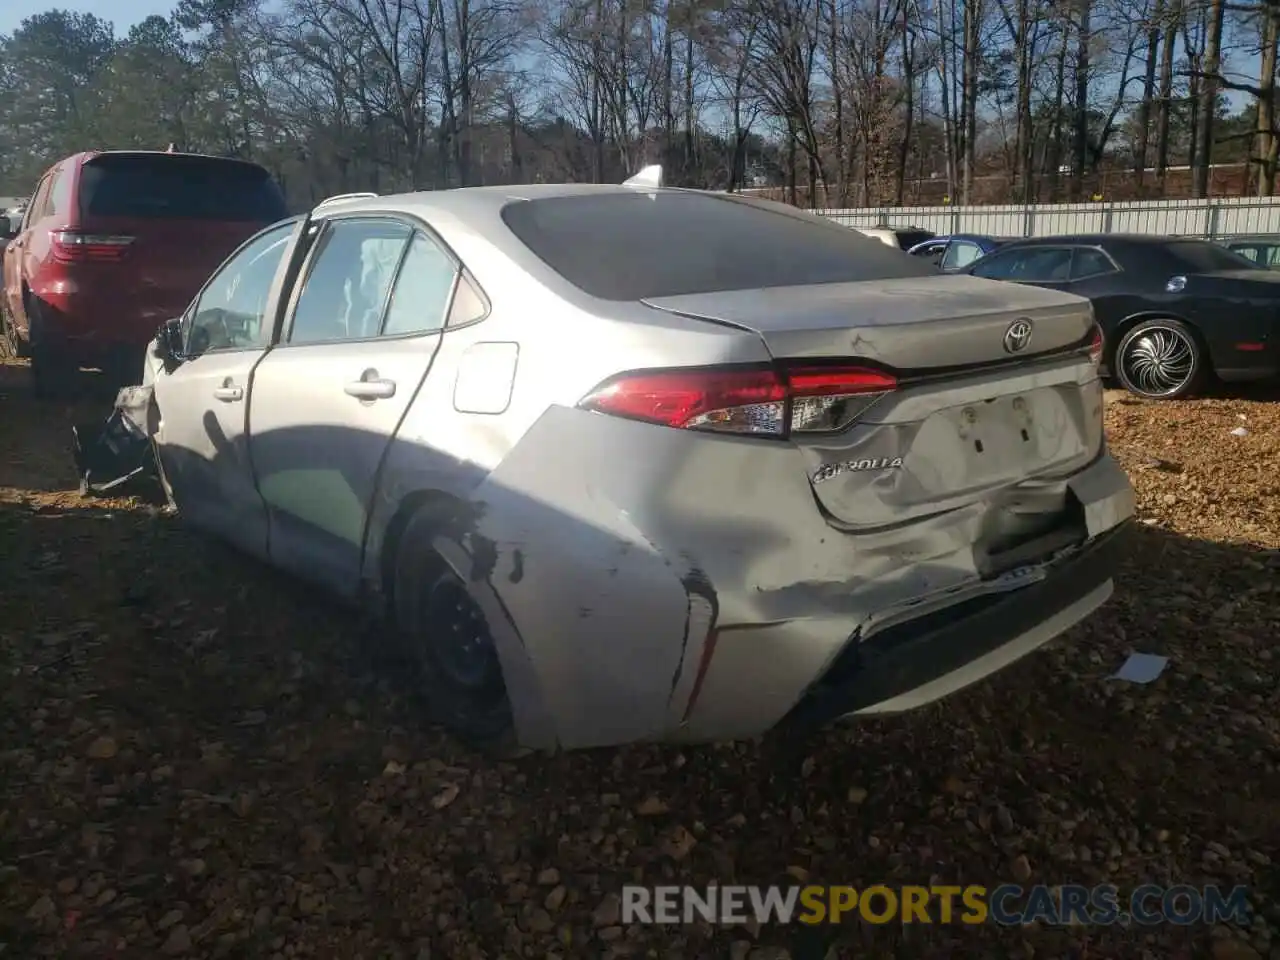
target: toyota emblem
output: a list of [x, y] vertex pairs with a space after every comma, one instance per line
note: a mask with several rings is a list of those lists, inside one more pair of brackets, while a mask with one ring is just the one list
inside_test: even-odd
[[1033, 326], [1031, 320], [1027, 318], [1015, 320], [1006, 330], [1003, 341], [1005, 351], [1011, 354], [1023, 351], [1029, 344], [1031, 339]]

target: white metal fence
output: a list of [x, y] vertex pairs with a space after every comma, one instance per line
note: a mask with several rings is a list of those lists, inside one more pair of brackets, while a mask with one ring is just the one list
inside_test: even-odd
[[915, 226], [941, 234], [968, 233], [998, 237], [1041, 236], [1075, 233], [1135, 233], [1214, 237], [1244, 234], [1280, 233], [1280, 197], [1057, 204], [955, 207], [945, 206], [928, 207], [832, 209], [816, 211], [850, 227], [870, 227], [880, 225], [896, 227]]

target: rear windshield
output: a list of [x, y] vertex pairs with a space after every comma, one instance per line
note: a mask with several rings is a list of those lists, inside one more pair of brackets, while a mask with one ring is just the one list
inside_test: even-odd
[[807, 284], [934, 276], [937, 268], [846, 227], [776, 204], [697, 193], [669, 192], [651, 194], [627, 192], [518, 201], [505, 206], [501, 216], [515, 235], [563, 278], [593, 297], [617, 301]]
[[254, 164], [211, 158], [154, 154], [150, 155], [102, 155], [90, 161], [82, 167], [79, 194], [80, 212], [85, 217], [158, 218], [271, 223], [289, 215], [281, 192], [266, 170]]
[[1191, 240], [1171, 243], [1166, 248], [1167, 254], [1179, 268], [1191, 273], [1201, 273], [1258, 268], [1258, 264], [1247, 258], [1208, 241]]
[[899, 245], [901, 249], [906, 250], [921, 243], [934, 238], [935, 234], [929, 231], [911, 230], [898, 230], [896, 234]]

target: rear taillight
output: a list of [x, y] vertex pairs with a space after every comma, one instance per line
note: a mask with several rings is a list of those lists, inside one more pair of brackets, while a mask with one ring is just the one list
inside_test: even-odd
[[1101, 327], [1095, 323], [1093, 330], [1092, 338], [1089, 347], [1089, 358], [1095, 367], [1100, 365], [1102, 357], [1104, 341]]
[[806, 433], [830, 432], [847, 428], [878, 399], [898, 386], [894, 375], [870, 368], [837, 366], [799, 366], [774, 369], [751, 366], [649, 371], [627, 374], [605, 382], [580, 402], [580, 408], [678, 428], [784, 438], [789, 432]]
[[52, 253], [55, 260], [65, 263], [92, 262], [113, 262], [123, 258], [135, 238], [128, 236], [89, 234], [71, 230], [61, 230], [52, 233]]

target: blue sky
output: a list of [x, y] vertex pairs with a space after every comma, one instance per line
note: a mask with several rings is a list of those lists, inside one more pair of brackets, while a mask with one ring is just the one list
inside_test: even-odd
[[169, 15], [177, 0], [5, 0], [0, 6], [0, 34], [10, 35], [26, 17], [54, 8], [58, 8], [81, 13], [90, 13], [114, 23], [117, 36], [125, 34], [132, 25], [153, 14]]

